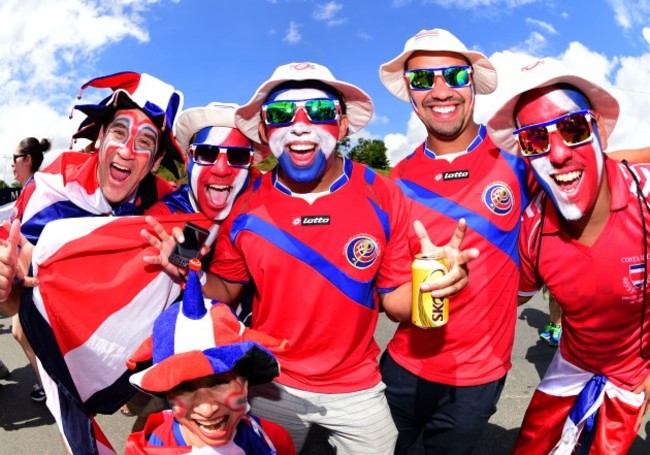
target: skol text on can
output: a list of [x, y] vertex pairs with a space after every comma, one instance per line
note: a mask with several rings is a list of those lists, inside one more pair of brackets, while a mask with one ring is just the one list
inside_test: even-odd
[[412, 321], [414, 325], [423, 328], [431, 328], [443, 326], [447, 323], [449, 315], [449, 298], [433, 298], [430, 292], [424, 292], [420, 290], [420, 285], [423, 283], [445, 275], [449, 269], [448, 260], [444, 257], [439, 255], [425, 254], [417, 254], [415, 260], [412, 265]]

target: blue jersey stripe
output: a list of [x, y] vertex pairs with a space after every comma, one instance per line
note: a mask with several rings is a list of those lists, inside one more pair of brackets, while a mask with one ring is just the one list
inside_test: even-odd
[[[465, 218], [469, 227], [474, 231], [481, 235], [513, 260], [519, 268], [520, 261], [517, 244], [519, 232], [519, 222], [512, 231], [504, 231], [484, 217], [456, 203], [422, 187], [408, 180], [397, 180], [396, 182], [406, 196], [426, 206], [435, 211], [458, 221], [462, 218]], [[497, 230], [498, 234], [494, 235]]]
[[230, 235], [233, 244], [241, 231], [248, 231], [268, 241], [288, 254], [311, 267], [329, 281], [352, 300], [359, 304], [368, 308], [374, 308], [373, 293], [374, 279], [366, 282], [358, 281], [348, 276], [333, 264], [316, 251], [278, 227], [274, 226], [254, 215], [246, 214], [237, 217], [233, 224]]

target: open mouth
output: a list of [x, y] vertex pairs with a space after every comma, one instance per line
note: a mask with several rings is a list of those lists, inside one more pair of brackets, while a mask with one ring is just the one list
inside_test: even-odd
[[114, 180], [119, 181], [123, 181], [127, 179], [131, 174], [131, 170], [125, 167], [120, 166], [114, 163], [111, 163], [109, 169], [110, 175]]
[[573, 192], [577, 187], [580, 181], [584, 171], [578, 170], [573, 171], [551, 175], [551, 177], [560, 190], [567, 192]]
[[317, 149], [316, 144], [290, 144], [288, 147], [293, 162], [298, 165], [304, 165], [309, 164], [313, 156]]
[[227, 424], [229, 417], [228, 415], [225, 415], [220, 418], [208, 421], [203, 421], [193, 420], [201, 431], [201, 432], [209, 436], [213, 436], [226, 430]]
[[434, 113], [441, 115], [447, 115], [452, 113], [457, 110], [457, 106], [453, 105], [451, 106], [432, 106], [431, 109]]
[[206, 194], [210, 202], [216, 207], [225, 207], [227, 204], [233, 187], [228, 185], [219, 185], [213, 184], [211, 185], [206, 185], [205, 188]]

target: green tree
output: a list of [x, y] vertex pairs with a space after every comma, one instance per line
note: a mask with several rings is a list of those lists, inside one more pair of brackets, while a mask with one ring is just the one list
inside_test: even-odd
[[354, 161], [365, 164], [375, 169], [385, 170], [389, 168], [389, 164], [387, 156], [387, 150], [383, 140], [373, 139], [373, 140], [361, 138], [356, 145], [349, 150], [348, 157]]
[[337, 144], [335, 150], [336, 154], [339, 155], [343, 155], [347, 156], [349, 153], [351, 149], [351, 142], [349, 136], [347, 136], [340, 140]]

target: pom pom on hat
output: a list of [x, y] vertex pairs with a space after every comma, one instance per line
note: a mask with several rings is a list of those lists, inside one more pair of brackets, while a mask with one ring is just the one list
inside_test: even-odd
[[235, 369], [253, 385], [271, 381], [279, 372], [278, 362], [269, 350], [284, 351], [289, 348], [289, 343], [245, 327], [236, 317], [230, 308], [221, 302], [207, 308], [203, 297], [200, 280], [200, 263], [197, 259], [195, 263], [191, 263], [182, 303], [173, 305], [161, 314], [154, 324], [152, 337], [144, 342], [126, 363], [132, 370], [139, 363], [152, 359], [154, 365], [130, 377], [131, 383], [144, 391], [152, 393], [165, 393], [183, 382], [207, 376], [223, 374]]

